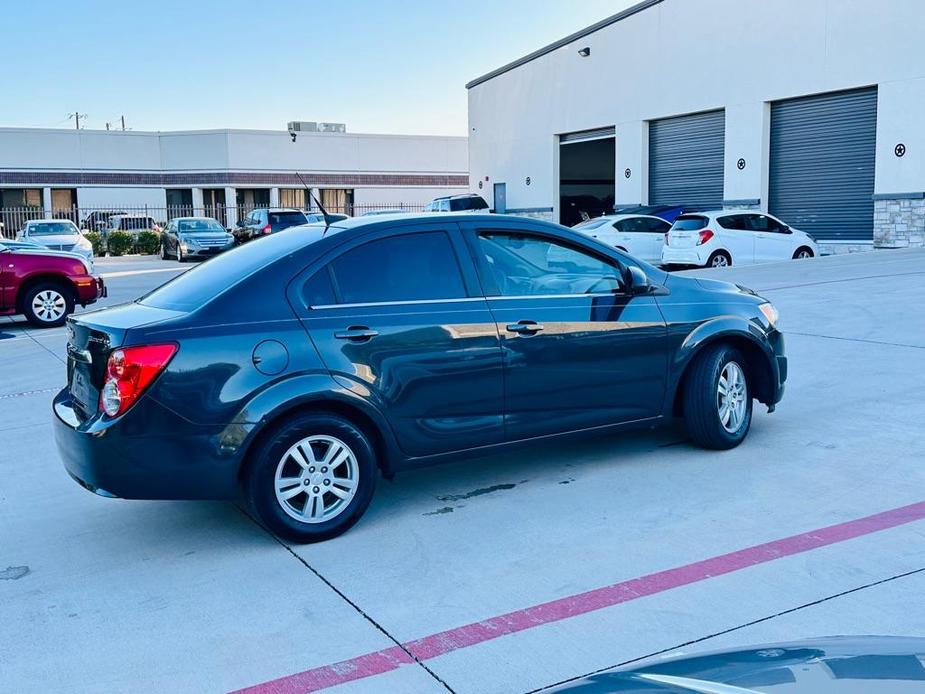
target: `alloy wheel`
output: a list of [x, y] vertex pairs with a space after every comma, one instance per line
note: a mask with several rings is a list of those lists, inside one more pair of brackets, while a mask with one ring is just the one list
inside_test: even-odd
[[350, 504], [357, 491], [359, 480], [359, 466], [355, 455], [348, 445], [335, 437], [324, 435], [316, 435], [303, 438], [288, 449], [277, 464], [274, 480], [274, 488], [277, 501], [285, 513], [299, 522], [313, 524], [327, 522], [343, 513]]
[[711, 260], [711, 267], [728, 267], [729, 263], [727, 257], [722, 254], [718, 254]]
[[63, 294], [57, 290], [47, 289], [38, 293], [34, 298], [31, 305], [32, 311], [39, 320], [51, 323], [61, 319], [64, 316], [67, 309], [67, 303]]
[[738, 363], [731, 361], [726, 363], [720, 375], [717, 386], [717, 411], [721, 424], [728, 433], [736, 433], [745, 419], [748, 403], [747, 385], [744, 373]]
[[802, 250], [796, 255], [796, 259], [808, 259], [813, 257], [812, 253], [806, 249]]

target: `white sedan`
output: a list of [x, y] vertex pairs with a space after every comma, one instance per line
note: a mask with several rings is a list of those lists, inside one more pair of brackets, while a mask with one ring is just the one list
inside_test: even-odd
[[749, 210], [724, 210], [708, 212], [683, 214], [678, 216], [667, 235], [667, 243], [662, 249], [661, 264], [667, 266], [679, 266], [724, 267], [732, 265], [746, 265], [796, 259], [804, 259], [819, 256], [818, 248], [812, 236], [789, 226], [773, 216]]
[[625, 252], [639, 259], [656, 265], [661, 262], [662, 248], [665, 242], [665, 235], [672, 226], [661, 218], [645, 215], [617, 214], [603, 216], [591, 219], [575, 226], [574, 229]]

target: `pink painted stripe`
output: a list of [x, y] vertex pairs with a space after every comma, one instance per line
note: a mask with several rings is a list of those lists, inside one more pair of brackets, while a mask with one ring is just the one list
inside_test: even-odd
[[[418, 660], [426, 660], [504, 636], [613, 606], [768, 562], [899, 526], [925, 518], [925, 501], [762, 544], [533, 606], [435, 634], [402, 644]], [[301, 694], [384, 673], [415, 662], [403, 649], [396, 646], [334, 664], [316, 668], [241, 690], [237, 694]]]

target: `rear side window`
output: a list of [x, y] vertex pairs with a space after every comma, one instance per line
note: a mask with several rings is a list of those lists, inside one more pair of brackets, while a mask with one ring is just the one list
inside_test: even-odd
[[698, 215], [680, 215], [675, 221], [672, 227], [673, 230], [690, 231], [694, 231], [703, 229], [707, 226], [708, 218]]
[[450, 205], [450, 210], [455, 211], [462, 211], [488, 209], [487, 202], [479, 196], [473, 196], [464, 198], [452, 199], [449, 201]]
[[273, 225], [283, 224], [294, 225], [305, 224], [307, 220], [303, 213], [295, 211], [289, 212], [273, 212], [269, 213], [269, 223]]
[[443, 232], [425, 232], [389, 237], [370, 242], [348, 251], [331, 262], [331, 267], [340, 303], [370, 303], [464, 298], [466, 294], [462, 276], [454, 250], [447, 234]]
[[330, 268], [325, 266], [308, 280], [303, 287], [303, 298], [307, 306], [319, 306], [336, 304], [336, 300], [330, 275]]
[[663, 220], [654, 218], [648, 218], [644, 220], [647, 224], [650, 232], [659, 233], [666, 233], [670, 229], [671, 225], [667, 222]]
[[649, 227], [647, 222], [644, 218], [636, 217], [632, 217], [624, 219], [617, 223], [617, 229], [622, 232], [631, 233], [649, 233]]
[[717, 222], [725, 229], [738, 230], [746, 230], [747, 228], [745, 221], [745, 217], [742, 215], [731, 215], [717, 218]]

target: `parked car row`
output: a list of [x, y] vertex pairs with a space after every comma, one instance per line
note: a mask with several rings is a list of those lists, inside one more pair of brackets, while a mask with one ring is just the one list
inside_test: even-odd
[[818, 256], [818, 248], [812, 236], [790, 226], [771, 215], [750, 210], [722, 210], [684, 213], [677, 216], [672, 224], [654, 215], [618, 214], [598, 217], [579, 224], [575, 229], [643, 260], [664, 267], [722, 267], [809, 258]]

